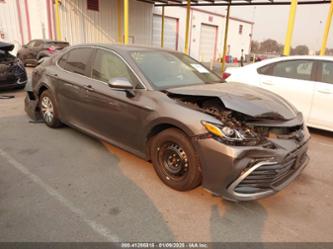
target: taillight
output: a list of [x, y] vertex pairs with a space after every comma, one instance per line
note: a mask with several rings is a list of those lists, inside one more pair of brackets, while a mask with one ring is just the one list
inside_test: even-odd
[[53, 46], [52, 46], [48, 48], [48, 50], [51, 54], [52, 53], [57, 49]]
[[224, 80], [228, 78], [231, 74], [229, 73], [224, 72], [222, 76]]

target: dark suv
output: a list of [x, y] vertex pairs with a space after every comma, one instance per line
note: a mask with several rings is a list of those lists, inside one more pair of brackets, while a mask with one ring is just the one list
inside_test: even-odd
[[69, 44], [68, 42], [52, 40], [48, 40], [36, 39], [37, 40], [32, 40], [27, 44], [25, 45], [18, 51], [17, 56], [25, 65], [28, 64], [34, 65], [34, 66], [38, 65], [38, 62], [43, 58], [48, 57], [60, 50], [70, 45]]

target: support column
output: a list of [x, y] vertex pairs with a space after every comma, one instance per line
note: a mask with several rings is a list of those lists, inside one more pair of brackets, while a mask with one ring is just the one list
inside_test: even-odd
[[166, 7], [162, 6], [162, 18], [161, 27], [162, 25], [161, 30], [161, 48], [165, 47], [164, 46], [164, 36], [165, 20], [165, 8]]
[[60, 25], [60, 20], [59, 5], [59, 0], [55, 0], [55, 14], [56, 24], [56, 28], [57, 40], [62, 40], [62, 37]]
[[124, 44], [127, 45], [128, 43], [128, 31], [129, 29], [128, 30], [129, 21], [128, 23], [129, 13], [129, 0], [124, 0]]
[[186, 20], [186, 24], [185, 39], [185, 43], [184, 52], [187, 54], [189, 54], [189, 34], [190, 26], [189, 28], [190, 24], [190, 12], [191, 4], [191, 0], [187, 0], [187, 5]]
[[283, 55], [287, 56], [290, 55], [290, 51], [292, 39], [293, 32], [294, 28], [296, 12], [297, 4], [298, 4], [297, 0], [292, 0], [291, 2], [289, 18], [288, 23], [288, 27], [286, 36], [284, 49], [283, 54]]
[[225, 26], [224, 43], [223, 49], [222, 60], [221, 71], [223, 75], [225, 68], [225, 59], [227, 51], [228, 35], [229, 26], [230, 12], [230, 3], [227, 7], [227, 12]]
[[323, 56], [325, 55], [326, 49], [329, 33], [330, 28], [332, 20], [333, 12], [333, 0], [331, 0], [331, 2], [328, 15], [326, 22], [324, 33], [322, 44], [320, 52], [320, 55]]

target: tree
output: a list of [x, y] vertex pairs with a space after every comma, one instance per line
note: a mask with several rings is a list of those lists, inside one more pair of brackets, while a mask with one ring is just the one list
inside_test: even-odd
[[328, 48], [327, 47], [326, 52], [325, 54], [328, 55], [333, 55], [333, 48]]
[[[326, 48], [325, 55], [333, 56], [333, 48]], [[319, 50], [315, 52], [316, 55], [320, 55], [320, 50]]]
[[292, 50], [291, 54], [296, 55], [308, 55], [309, 53], [309, 48], [305, 45], [297, 45], [299, 46], [295, 46], [297, 47], [293, 49]]
[[257, 41], [252, 40], [251, 43], [251, 52], [254, 53], [258, 53], [260, 48], [260, 43]]
[[261, 52], [276, 53], [281, 53], [281, 46], [276, 40], [270, 39], [268, 39], [260, 43], [260, 50]]

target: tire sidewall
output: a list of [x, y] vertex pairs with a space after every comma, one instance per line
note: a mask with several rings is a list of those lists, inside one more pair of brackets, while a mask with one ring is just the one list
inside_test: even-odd
[[[150, 146], [151, 159], [155, 170], [160, 179], [167, 185], [172, 188], [181, 191], [185, 191], [190, 190], [198, 186], [201, 182], [201, 175], [200, 164], [199, 159], [191, 143], [189, 138], [181, 131], [174, 128], [170, 128], [158, 134], [154, 137], [152, 139]], [[181, 181], [175, 181], [167, 177], [162, 168], [164, 166], [160, 164], [159, 157], [160, 149], [164, 143], [169, 142], [178, 144], [183, 149], [187, 156], [188, 161], [188, 165], [186, 175]]]
[[50, 128], [55, 128], [59, 127], [61, 123], [59, 119], [58, 109], [57, 108], [56, 104], [55, 99], [51, 93], [50, 94], [49, 90], [45, 90], [41, 95], [39, 99], [39, 107], [41, 112], [41, 104], [42, 100], [44, 97], [48, 97], [50, 100], [52, 104], [53, 108], [53, 113], [54, 111], [52, 122], [48, 122], [44, 119], [44, 115], [41, 113], [42, 118], [47, 126], [52, 127]]

